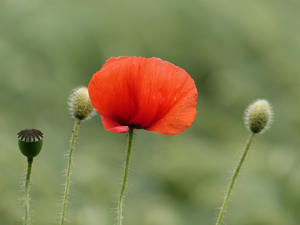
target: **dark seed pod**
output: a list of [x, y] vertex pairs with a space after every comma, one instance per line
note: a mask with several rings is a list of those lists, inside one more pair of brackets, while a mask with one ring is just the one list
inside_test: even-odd
[[38, 155], [41, 150], [43, 142], [43, 133], [40, 131], [36, 129], [24, 129], [17, 134], [18, 138], [18, 142], [19, 148], [22, 154], [29, 158], [32, 158]]

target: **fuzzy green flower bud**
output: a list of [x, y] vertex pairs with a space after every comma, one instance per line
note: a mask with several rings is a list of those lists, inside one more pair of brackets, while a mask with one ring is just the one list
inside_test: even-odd
[[43, 142], [43, 133], [40, 131], [36, 129], [24, 129], [17, 134], [18, 138], [18, 142], [19, 148], [22, 154], [26, 156], [27, 158], [31, 159], [36, 156], [38, 155], [41, 150]]
[[260, 133], [264, 131], [269, 127], [272, 120], [272, 110], [270, 105], [268, 101], [266, 100], [261, 99], [257, 100], [248, 107], [245, 114], [245, 122], [247, 127], [251, 132], [256, 133]]
[[71, 96], [70, 94], [69, 102], [70, 110], [73, 117], [78, 119], [80, 120], [84, 120], [89, 118], [92, 116], [94, 109], [90, 100], [88, 90], [86, 87], [80, 87], [73, 90]]

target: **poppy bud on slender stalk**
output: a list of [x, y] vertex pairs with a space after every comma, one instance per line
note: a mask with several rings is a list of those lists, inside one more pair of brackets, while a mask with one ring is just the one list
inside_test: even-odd
[[247, 127], [251, 132], [256, 133], [261, 133], [268, 129], [272, 121], [272, 112], [271, 107], [268, 101], [266, 100], [257, 100], [247, 108], [245, 115], [245, 122]]
[[247, 127], [251, 132], [250, 136], [245, 147], [237, 166], [234, 171], [231, 181], [228, 188], [221, 208], [217, 220], [216, 225], [221, 225], [222, 221], [229, 199], [238, 176], [241, 168], [244, 162], [255, 135], [264, 131], [269, 127], [272, 119], [272, 112], [270, 104], [267, 100], [257, 100], [248, 107], [245, 113], [245, 122]]
[[80, 120], [85, 120], [90, 118], [93, 114], [94, 109], [89, 97], [88, 89], [85, 87], [80, 87], [73, 90], [69, 98], [69, 103], [70, 111], [73, 117]]
[[64, 193], [62, 210], [60, 224], [62, 225], [64, 224], [67, 205], [68, 197], [69, 199], [70, 182], [72, 163], [72, 157], [78, 137], [81, 121], [86, 120], [92, 117], [94, 109], [91, 103], [89, 96], [88, 89], [85, 87], [81, 87], [73, 90], [69, 98], [69, 102], [68, 102], [71, 114], [74, 119], [74, 123], [72, 131], [71, 142], [68, 154], [68, 161]]
[[24, 218], [24, 225], [28, 225], [29, 223], [30, 200], [29, 191], [30, 182], [32, 166], [33, 162], [33, 158], [37, 156], [40, 152], [42, 147], [43, 141], [43, 134], [41, 131], [34, 129], [26, 129], [21, 131], [17, 134], [18, 138], [18, 142], [19, 148], [22, 154], [27, 157], [27, 161], [28, 163], [25, 181], [25, 191]]

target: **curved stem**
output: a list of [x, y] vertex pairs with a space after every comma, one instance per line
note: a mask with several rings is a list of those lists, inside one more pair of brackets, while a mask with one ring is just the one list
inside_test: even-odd
[[255, 135], [255, 133], [252, 133], [248, 139], [248, 140], [237, 166], [234, 171], [233, 176], [229, 185], [225, 196], [224, 201], [221, 207], [218, 218], [216, 224], [217, 225], [221, 225], [227, 205], [233, 189], [234, 185], [235, 184], [241, 168], [244, 162], [250, 147], [252, 142]]
[[60, 224], [62, 225], [64, 224], [66, 211], [68, 198], [69, 198], [70, 180], [72, 164], [72, 159], [73, 151], [74, 151], [78, 136], [80, 125], [81, 120], [77, 119], [75, 119], [73, 128], [72, 133], [71, 142], [69, 151], [68, 156], [68, 162], [66, 178], [64, 194], [63, 200], [63, 204], [61, 216], [61, 220]]
[[118, 225], [122, 225], [123, 223], [123, 210], [124, 196], [127, 183], [128, 176], [128, 172], [130, 159], [132, 146], [133, 132], [133, 128], [130, 128], [129, 132], [128, 143], [128, 147], [126, 159], [125, 163], [124, 174], [122, 184], [119, 201], [118, 206], [117, 223]]
[[30, 182], [31, 172], [33, 160], [33, 158], [26, 158], [28, 159], [28, 163], [26, 175], [25, 186], [25, 199], [24, 216], [24, 225], [28, 225], [29, 223], [29, 219], [30, 203], [29, 190]]

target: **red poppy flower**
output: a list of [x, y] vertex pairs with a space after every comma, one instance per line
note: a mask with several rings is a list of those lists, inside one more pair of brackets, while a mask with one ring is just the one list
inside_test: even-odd
[[107, 60], [102, 69], [94, 74], [88, 86], [90, 98], [93, 105], [100, 115], [105, 129], [111, 132], [121, 133], [128, 132], [129, 127], [139, 128], [164, 134], [177, 134], [182, 132], [192, 124], [196, 115], [197, 91], [193, 79], [182, 69], [166, 61], [156, 58], [130, 57], [118, 57]]

